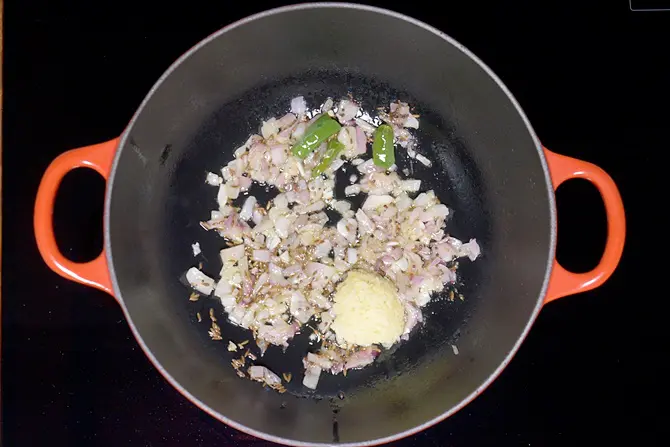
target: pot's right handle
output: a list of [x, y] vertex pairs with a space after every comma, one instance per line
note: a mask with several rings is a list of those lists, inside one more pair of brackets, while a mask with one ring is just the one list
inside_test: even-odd
[[39, 252], [46, 263], [52, 270], [65, 278], [102, 290], [113, 295], [112, 287], [104, 247], [101, 254], [92, 261], [83, 263], [74, 262], [65, 258], [57, 246], [53, 229], [53, 213], [55, 198], [61, 182], [65, 175], [72, 170], [78, 168], [87, 168], [94, 169], [107, 180], [110, 173], [115, 152], [118, 146], [119, 138], [102, 143], [68, 151], [60, 155], [49, 165], [42, 178], [35, 201], [34, 218], [34, 230]]
[[588, 273], [575, 273], [567, 271], [555, 259], [545, 301], [546, 303], [558, 298], [593, 289], [604, 283], [610, 276], [618, 265], [623, 251], [626, 227], [623, 203], [619, 192], [613, 180], [605, 171], [593, 164], [551, 152], [545, 148], [545, 154], [555, 191], [566, 180], [578, 178], [589, 180], [599, 190], [605, 206], [608, 233], [604, 253], [598, 265]]

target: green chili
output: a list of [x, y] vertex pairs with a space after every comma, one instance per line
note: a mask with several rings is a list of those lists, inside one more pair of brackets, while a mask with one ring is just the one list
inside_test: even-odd
[[330, 137], [335, 134], [341, 129], [341, 125], [335, 120], [326, 114], [324, 114], [308, 127], [299, 142], [292, 147], [292, 154], [302, 159], [306, 158], [309, 154], [315, 150], [325, 141]]
[[389, 124], [382, 124], [374, 131], [373, 152], [373, 156], [374, 164], [387, 169], [391, 167], [395, 162], [394, 144], [393, 140], [394, 136], [393, 129]]
[[320, 163], [312, 170], [312, 177], [316, 177], [322, 174], [333, 162], [339, 155], [345, 147], [341, 142], [336, 139], [332, 139], [328, 144], [327, 148]]

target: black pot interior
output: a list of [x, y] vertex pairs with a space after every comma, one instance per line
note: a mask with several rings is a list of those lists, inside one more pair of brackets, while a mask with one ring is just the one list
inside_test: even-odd
[[[520, 338], [539, 301], [550, 252], [552, 226], [547, 183], [535, 142], [513, 103], [484, 69], [453, 44], [421, 26], [374, 10], [328, 6], [288, 10], [254, 19], [214, 37], [175, 67], [151, 94], [129, 129], [112, 182], [107, 229], [116, 279], [133, 324], [158, 362], [184, 389], [219, 415], [268, 436], [303, 443], [362, 442], [389, 437], [423, 424], [459, 405], [494, 373]], [[425, 308], [426, 322], [405, 342], [384, 353], [372, 367], [338, 376], [323, 374], [316, 393], [302, 387], [302, 358], [310, 347], [303, 333], [285, 353], [273, 346], [259, 362], [278, 373], [291, 372], [293, 377], [286, 393], [281, 395], [236, 376], [229, 361], [240, 354], [226, 351], [227, 342], [249, 339], [251, 334], [226, 323], [221, 305], [214, 299], [188, 300], [190, 291], [179, 281], [186, 269], [203, 261], [203, 270], [216, 277], [220, 268], [218, 249], [225, 247], [222, 239], [198, 226], [216, 206], [216, 188], [204, 184], [205, 171], [216, 171], [231, 159], [233, 150], [257, 129], [261, 119], [285, 113], [292, 97], [302, 94], [314, 107], [329, 96], [340, 97], [350, 93], [370, 110], [399, 98], [410, 103], [420, 115], [420, 148], [435, 164], [429, 169], [400, 156], [400, 168], [408, 167], [454, 211], [447, 229], [458, 238], [477, 237], [484, 255], [474, 263], [461, 262], [459, 291], [466, 300], [447, 300], [448, 291]], [[212, 341], [207, 334], [210, 308], [214, 308], [223, 332], [224, 341]], [[193, 258], [190, 245], [198, 240], [203, 248], [203, 257]], [[457, 345], [460, 355], [453, 354], [451, 344]]]

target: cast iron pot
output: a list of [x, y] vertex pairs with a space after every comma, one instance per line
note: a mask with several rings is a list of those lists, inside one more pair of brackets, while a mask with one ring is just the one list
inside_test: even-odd
[[[459, 43], [424, 23], [386, 10], [351, 4], [322, 3], [292, 6], [261, 13], [233, 24], [205, 39], [176, 61], [152, 88], [121, 137], [105, 143], [69, 151], [57, 158], [45, 173], [36, 198], [34, 225], [39, 249], [48, 266], [64, 277], [108, 292], [117, 299], [140, 346], [166, 379], [188, 399], [217, 419], [249, 434], [280, 443], [304, 446], [333, 444], [362, 446], [392, 441], [419, 431], [450, 416], [480, 394], [511, 360], [542, 306], [553, 299], [598, 287], [610, 276], [619, 261], [624, 244], [625, 222], [622, 200], [610, 176], [594, 165], [544, 150], [518, 103], [492, 71]], [[222, 167], [263, 118], [282, 114], [293, 96], [304, 95], [310, 104], [351, 93], [369, 109], [400, 99], [411, 103], [421, 115], [420, 148], [433, 162], [432, 169], [414, 165], [415, 175], [455, 211], [447, 226], [457, 238], [477, 237], [484, 255], [474, 263], [464, 262], [460, 269], [462, 301], [437, 298], [428, 306], [426, 323], [409, 339], [378, 358], [374, 365], [343, 377], [324, 374], [314, 394], [301, 386], [304, 333], [285, 354], [273, 346], [261, 361], [278, 373], [293, 371], [288, 393], [281, 395], [235, 375], [225, 345], [251, 337], [241, 329], [222, 323], [224, 341], [216, 342], [207, 337], [209, 307], [224, 321], [226, 316], [214, 298], [191, 303], [179, 277], [199, 259], [193, 259], [190, 244], [199, 240], [204, 250], [204, 270], [216, 274], [221, 239], [200, 229], [198, 224], [215, 206], [215, 190], [203, 183], [205, 172]], [[93, 168], [107, 180], [104, 219], [104, 250], [97, 259], [84, 264], [69, 261], [58, 251], [52, 225], [54, 198], [64, 174], [79, 167]], [[597, 186], [604, 200], [608, 225], [607, 244], [601, 261], [593, 271], [579, 275], [567, 271], [555, 262], [556, 226], [555, 188], [570, 178], [585, 178]], [[409, 160], [399, 157], [401, 170]], [[198, 311], [205, 321], [197, 323]]]

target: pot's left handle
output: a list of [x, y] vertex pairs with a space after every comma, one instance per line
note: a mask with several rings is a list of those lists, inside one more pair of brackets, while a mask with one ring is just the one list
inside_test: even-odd
[[112, 287], [104, 247], [101, 254], [92, 261], [83, 263], [74, 262], [65, 258], [57, 246], [53, 229], [53, 213], [55, 198], [62, 180], [69, 171], [79, 168], [89, 168], [94, 170], [107, 180], [110, 173], [115, 152], [118, 146], [119, 138], [107, 142], [68, 151], [57, 157], [49, 166], [43, 176], [37, 192], [34, 213], [34, 231], [39, 251], [46, 264], [55, 272], [63, 277], [104, 291], [113, 295]]

